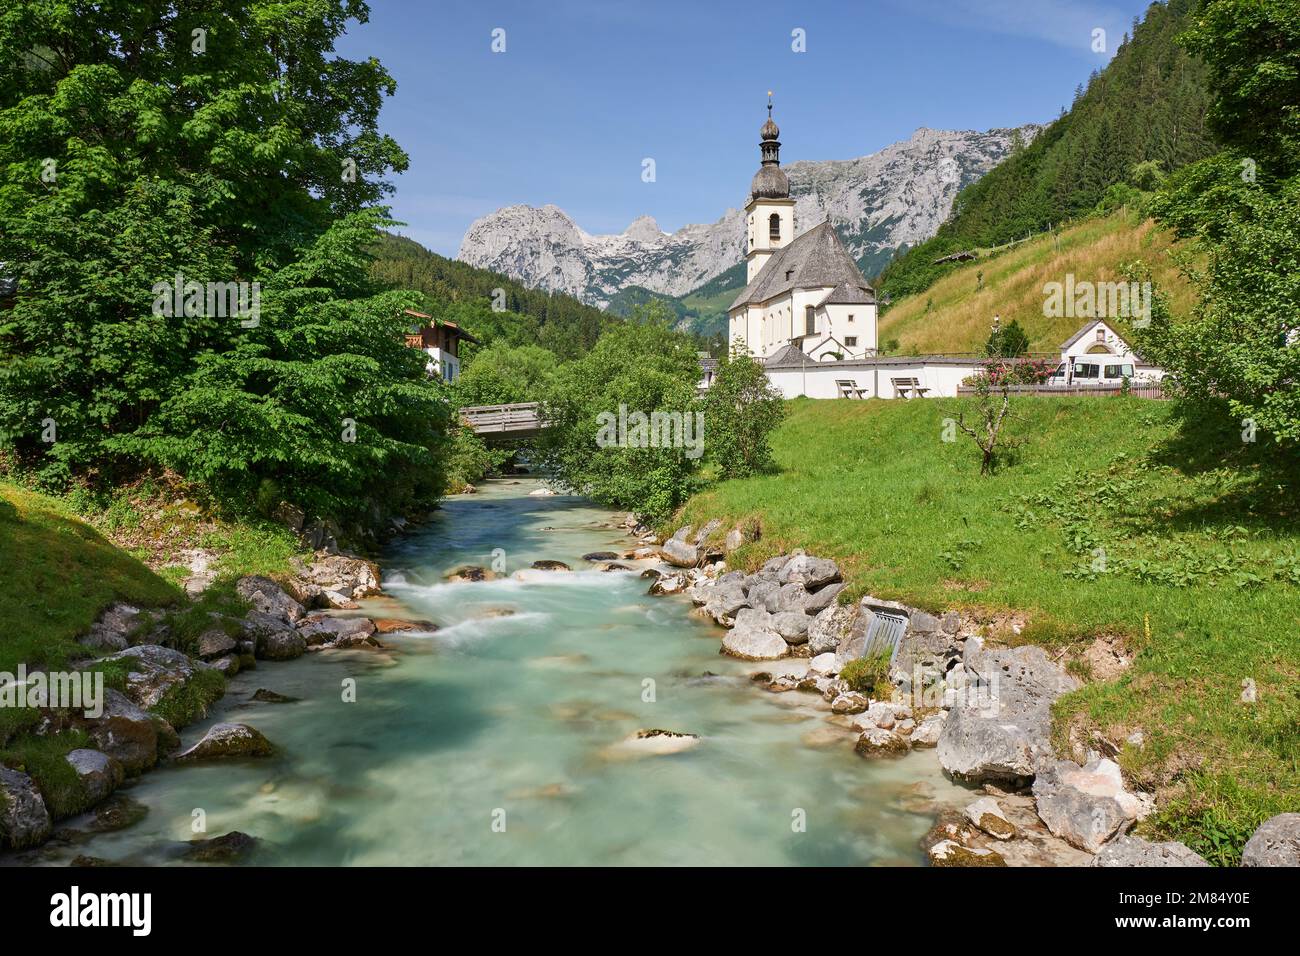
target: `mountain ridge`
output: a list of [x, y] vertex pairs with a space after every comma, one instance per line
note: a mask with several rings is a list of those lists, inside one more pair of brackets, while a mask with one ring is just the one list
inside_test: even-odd
[[[651, 216], [637, 216], [621, 234], [588, 234], [558, 205], [529, 206], [517, 203], [478, 219], [467, 230], [456, 259], [505, 274], [533, 288], [565, 293], [602, 308], [631, 286], [674, 298], [688, 295], [743, 261], [744, 212], [730, 206], [714, 224], [691, 224], [665, 234]], [[864, 273], [873, 274], [899, 250], [930, 238], [949, 214], [959, 191], [988, 172], [1020, 144], [1028, 144], [1044, 127], [1035, 124], [982, 131], [945, 131], [919, 127], [910, 137], [864, 156], [843, 160], [797, 160], [783, 166], [790, 180], [798, 234], [830, 218]]]

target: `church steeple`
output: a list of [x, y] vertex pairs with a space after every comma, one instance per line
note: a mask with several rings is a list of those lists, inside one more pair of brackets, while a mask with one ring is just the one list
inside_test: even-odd
[[767, 107], [768, 116], [760, 131], [761, 139], [760, 147], [761, 153], [761, 161], [763, 165], [779, 165], [779, 128], [772, 119], [772, 94], [769, 90]]
[[787, 176], [779, 167], [780, 130], [772, 117], [772, 107], [771, 91], [768, 92], [768, 116], [760, 131], [761, 165], [751, 184], [751, 198], [786, 199], [789, 195], [789, 188]]
[[794, 228], [793, 210], [794, 202], [789, 196], [789, 183], [785, 172], [779, 167], [780, 130], [772, 117], [772, 92], [768, 91], [768, 116], [760, 130], [761, 164], [751, 183], [751, 195], [746, 207], [748, 232], [747, 255], [747, 281], [752, 281], [775, 251], [792, 240]]

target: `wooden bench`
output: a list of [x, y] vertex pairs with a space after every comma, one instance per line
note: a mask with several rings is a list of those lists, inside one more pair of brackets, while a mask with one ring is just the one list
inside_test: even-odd
[[931, 389], [921, 385], [919, 379], [915, 377], [892, 377], [891, 381], [895, 391], [895, 397], [909, 398], [914, 397], [922, 397]]
[[864, 399], [867, 389], [858, 387], [854, 380], [836, 380], [836, 384], [841, 398], [854, 399]]

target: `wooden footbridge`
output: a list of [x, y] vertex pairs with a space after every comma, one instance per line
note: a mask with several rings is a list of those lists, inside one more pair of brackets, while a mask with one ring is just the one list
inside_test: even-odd
[[541, 414], [540, 404], [536, 402], [464, 407], [460, 409], [461, 420], [476, 433], [488, 440], [519, 440], [535, 437], [548, 426]]

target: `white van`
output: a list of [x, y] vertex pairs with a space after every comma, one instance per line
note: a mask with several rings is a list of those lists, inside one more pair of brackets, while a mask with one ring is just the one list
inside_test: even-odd
[[1131, 383], [1135, 377], [1135, 368], [1133, 363], [1124, 361], [1111, 356], [1089, 356], [1072, 359], [1072, 368], [1066, 363], [1059, 364], [1048, 380], [1048, 384], [1057, 386], [1074, 385], [1121, 385], [1126, 377]]

